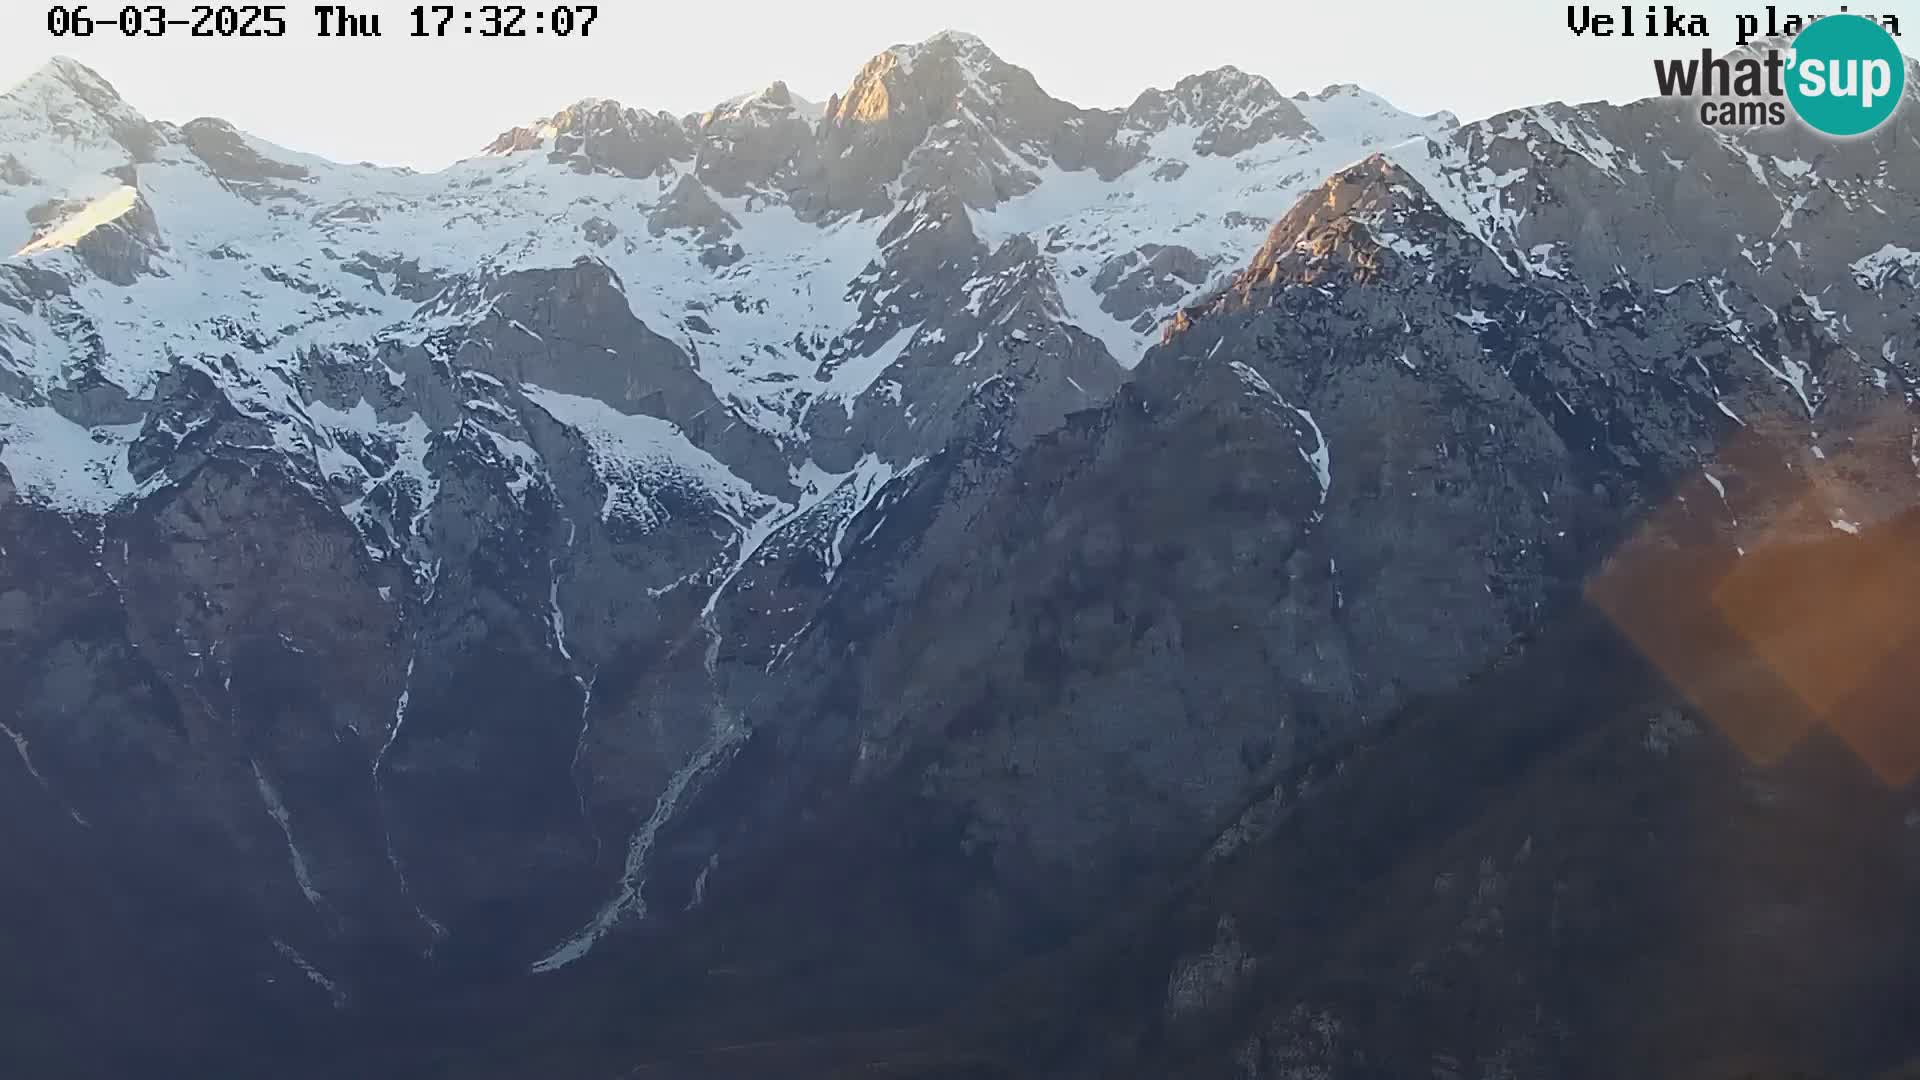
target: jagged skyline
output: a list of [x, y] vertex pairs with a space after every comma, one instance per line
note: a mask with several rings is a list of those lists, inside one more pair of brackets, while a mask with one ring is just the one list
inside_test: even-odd
[[[1652, 92], [1647, 60], [1672, 51], [1672, 42], [1649, 38], [1582, 39], [1568, 32], [1563, 7], [1503, 0], [1479, 6], [1470, 25], [1445, 9], [1395, 0], [1371, 5], [1364, 25], [1355, 25], [1352, 9], [1336, 5], [1247, 6], [1232, 13], [1231, 32], [1209, 20], [1169, 34], [1167, 22], [987, 0], [971, 5], [912, 3], [850, 23], [824, 18], [804, 7], [756, 2], [737, 6], [719, 32], [706, 8], [607, 10], [589, 40], [416, 40], [403, 36], [409, 5], [381, 4], [385, 38], [347, 43], [313, 38], [311, 11], [296, 9], [288, 39], [241, 41], [53, 37], [37, 17], [0, 42], [0, 88], [12, 86], [56, 54], [72, 57], [98, 70], [149, 116], [177, 121], [217, 115], [265, 138], [338, 160], [437, 168], [472, 153], [506, 125], [584, 97], [607, 97], [641, 108], [688, 114], [780, 79], [805, 98], [822, 101], [844, 88], [863, 62], [891, 44], [919, 41], [948, 28], [977, 34], [1009, 62], [1028, 68], [1051, 94], [1089, 108], [1126, 107], [1141, 90], [1228, 64], [1265, 76], [1286, 94], [1355, 82], [1414, 113], [1450, 110], [1466, 120], [1546, 100], [1630, 99]], [[1753, 6], [1719, 0], [1687, 7], [1708, 14], [1719, 45], [1732, 45], [1733, 14]], [[432, 102], [429, 120], [395, 124], [395, 99]], [[1477, 39], [1479, 60], [1498, 64], [1466, 73], [1457, 65]], [[404, 72], [380, 80], [364, 72]]]

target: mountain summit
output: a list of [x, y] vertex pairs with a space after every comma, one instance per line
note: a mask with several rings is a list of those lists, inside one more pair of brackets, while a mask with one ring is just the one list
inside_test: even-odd
[[151, 158], [164, 137], [97, 73], [72, 59], [56, 58], [0, 97], [0, 252], [12, 254], [46, 232], [62, 206], [83, 207], [124, 184], [115, 171]]

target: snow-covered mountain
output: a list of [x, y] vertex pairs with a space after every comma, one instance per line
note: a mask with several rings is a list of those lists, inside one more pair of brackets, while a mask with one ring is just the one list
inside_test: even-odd
[[[138, 650], [221, 734], [171, 748], [235, 778], [208, 812], [264, 838], [263, 880], [289, 855], [293, 906], [383, 925], [354, 895], [385, 892], [424, 951], [463, 929], [450, 907], [488, 896], [543, 908], [502, 954], [551, 966], [582, 956], [610, 925], [640, 911], [657, 830], [746, 727], [719, 660], [737, 650], [768, 671], [809, 626], [850, 549], [871, 539], [897, 481], [956, 444], [1018, 447], [1110, 397], [1174, 311], [1224, 281], [1299, 194], [1378, 144], [1446, 130], [1451, 119], [1410, 117], [1351, 87], [1290, 101], [1263, 79], [1226, 67], [1105, 112], [1059, 102], [972, 36], [950, 33], [880, 53], [825, 105], [810, 105], [779, 83], [685, 118], [589, 100], [505, 132], [476, 156], [434, 174], [330, 162], [270, 144], [216, 119], [150, 123], [80, 64], [56, 60], [0, 100], [0, 245], [0, 457], [19, 510], [71, 521], [131, 617], [143, 582], [159, 590]], [[248, 685], [255, 640], [293, 662], [356, 671], [320, 726], [252, 732]], [[525, 719], [444, 744], [421, 714], [468, 701], [475, 658], [490, 649], [539, 669], [524, 709], [568, 714], [564, 732]], [[502, 770], [534, 776], [514, 825], [524, 856], [483, 857], [442, 833], [462, 802], [487, 798]], [[312, 739], [355, 748], [359, 793], [319, 795], [285, 775], [313, 768]], [[50, 763], [60, 736], [27, 719], [17, 734]], [[164, 832], [193, 817], [184, 806], [141, 825]], [[225, 515], [243, 507], [268, 533], [252, 537]], [[323, 604], [320, 574], [357, 583]], [[338, 820], [341, 798], [365, 805], [362, 826]], [[477, 829], [469, 840], [504, 853], [515, 846]]]
[[638, 1028], [665, 1041], [678, 1023], [747, 1040], [760, 1020], [720, 1022], [744, 984], [764, 1007], [919, 1021], [1203, 853], [1257, 842], [1322, 768], [1422, 695], [1446, 693], [1578, 601], [1584, 577], [1659, 505], [1728, 559], [1786, 538], [1857, 536], [1910, 507], [1920, 474], [1914, 404], [1913, 112], [1866, 140], [1829, 144], [1798, 130], [1710, 133], [1666, 103], [1534, 107], [1471, 124], [1406, 114], [1351, 85], [1287, 98], [1261, 77], [1223, 67], [1107, 111], [1066, 104], [967, 34], [885, 50], [822, 106], [777, 83], [686, 118], [589, 100], [508, 129], [472, 158], [433, 174], [333, 163], [268, 144], [220, 121], [148, 122], [89, 70], [58, 60], [0, 100], [0, 356], [0, 683], [21, 688], [0, 724], [26, 782], [0, 788], [12, 854], [66, 904], [2, 901], [72, 955], [74, 984], [165, 988], [188, 955], [211, 991], [180, 1006], [297, 1030], [337, 1010], [390, 1038], [451, 986], [554, 1022], [590, 1025], [605, 981], [654, 1003]]
[[[537, 474], [543, 457], [524, 448], [527, 385], [659, 419], [664, 459], [719, 449], [718, 466], [787, 511], [862, 470], [903, 468], [953, 437], [955, 416], [981, 387], [1017, 373], [1035, 431], [1103, 398], [1176, 308], [1226, 277], [1299, 194], [1373, 145], [1442, 130], [1446, 120], [1412, 118], [1351, 87], [1291, 102], [1263, 79], [1226, 68], [1147, 93], [1125, 113], [1084, 111], [1056, 100], [969, 35], [950, 34], [882, 53], [824, 108], [809, 105], [779, 84], [683, 119], [590, 100], [504, 134], [482, 154], [433, 175], [328, 162], [273, 146], [215, 120], [150, 124], [79, 64], [57, 60], [0, 101], [8, 173], [0, 179], [0, 243], [16, 251], [1, 286], [15, 311], [0, 342], [10, 379], [4, 424], [9, 467], [25, 499], [100, 512], [134, 499], [154, 478], [134, 478], [123, 461], [161, 381], [191, 367], [257, 422], [291, 466], [361, 522], [370, 542], [422, 568], [432, 558], [412, 527], [431, 506], [433, 443], [465, 429], [513, 441], [504, 454]], [[501, 315], [542, 301], [517, 284], [561, 271], [595, 281], [612, 327], [549, 344], [532, 320]], [[489, 347], [527, 357], [446, 367], [426, 409], [399, 358], [425, 359], [492, 319], [524, 340]], [[114, 403], [63, 409], [55, 399], [83, 384]], [[402, 493], [414, 503], [410, 520], [369, 520]], [[678, 368], [678, 378], [615, 372], [633, 366]], [[673, 383], [666, 402], [643, 404], [656, 379]], [[620, 468], [604, 440], [595, 460]]]

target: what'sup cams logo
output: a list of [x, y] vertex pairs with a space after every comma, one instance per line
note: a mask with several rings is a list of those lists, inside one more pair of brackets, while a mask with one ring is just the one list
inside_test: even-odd
[[1908, 65], [1895, 37], [1879, 22], [1861, 15], [1845, 13], [1815, 18], [1798, 31], [1785, 51], [1768, 45], [1749, 46], [1732, 56], [1716, 57], [1711, 49], [1703, 49], [1698, 57], [1654, 61], [1657, 83], [1662, 96], [1697, 99], [1699, 120], [1711, 127], [1781, 126], [1789, 122], [1789, 110], [1812, 129], [1835, 138], [1869, 134], [1890, 118], [1904, 96]]

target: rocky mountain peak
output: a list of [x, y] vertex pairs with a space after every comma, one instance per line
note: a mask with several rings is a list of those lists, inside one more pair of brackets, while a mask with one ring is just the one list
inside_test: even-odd
[[100, 75], [70, 58], [55, 58], [0, 98], [0, 223], [0, 253], [10, 254], [37, 237], [47, 223], [114, 191], [129, 181], [128, 166], [151, 159], [163, 136]]
[[68, 94], [79, 97], [98, 108], [106, 110], [124, 106], [124, 101], [112, 84], [94, 70], [71, 58], [62, 56], [51, 59], [5, 94], [5, 98], [30, 100], [50, 94]]
[[[1292, 97], [1303, 110], [1328, 115], [1338, 113], [1350, 119], [1364, 123], [1367, 119], [1389, 117], [1403, 119], [1408, 115], [1374, 92], [1354, 83], [1333, 83], [1314, 93], [1302, 91]], [[1419, 118], [1429, 122], [1429, 127], [1452, 128], [1460, 125], [1457, 116], [1449, 111], [1441, 110]]]
[[1083, 111], [1048, 95], [1028, 72], [1001, 59], [974, 36], [949, 31], [913, 45], [897, 45], [870, 59], [846, 90], [829, 101], [821, 125], [818, 149], [821, 191], [815, 193], [816, 213], [882, 212], [890, 202], [887, 186], [907, 170], [903, 183], [912, 191], [952, 181], [963, 186], [968, 204], [985, 208], [1037, 184], [1035, 171], [1054, 157], [1054, 148], [1063, 142], [1063, 124]]
[[990, 108], [998, 103], [1000, 85], [1017, 74], [1031, 83], [1031, 75], [1002, 61], [980, 38], [949, 30], [915, 44], [898, 44], [869, 59], [844, 94], [838, 95], [827, 111], [835, 121], [876, 123], [920, 108], [945, 119], [957, 107]]
[[[737, 96], [717, 105], [705, 112], [688, 116], [683, 123], [690, 131], [712, 135], [719, 134], [730, 140], [766, 138], [770, 129], [780, 129], [793, 125], [799, 125], [809, 138], [826, 111], [824, 104], [811, 101], [792, 92], [785, 82], [777, 81], [760, 90]], [[775, 142], [791, 141], [774, 137]]]
[[0, 144], [30, 149], [27, 144], [56, 140], [80, 144], [117, 143], [144, 156], [156, 141], [147, 119], [127, 103], [106, 79], [79, 62], [63, 57], [55, 58], [0, 97]]
[[1297, 100], [1325, 101], [1338, 97], [1349, 97], [1365, 95], [1366, 91], [1356, 84], [1350, 83], [1333, 83], [1326, 86], [1319, 91], [1311, 94], [1305, 91], [1300, 91], [1293, 96]]
[[1335, 83], [1312, 94], [1304, 91], [1294, 94], [1290, 101], [1322, 133], [1338, 133], [1338, 137], [1352, 139], [1364, 146], [1389, 144], [1458, 127], [1459, 121], [1453, 114], [1443, 111], [1421, 116], [1404, 111], [1374, 92], [1353, 83]]
[[757, 92], [739, 96], [685, 121], [697, 144], [696, 174], [703, 183], [726, 195], [747, 195], [754, 192], [790, 188], [811, 162], [816, 129], [825, 108], [792, 93], [785, 83], [777, 81]]
[[760, 90], [737, 96], [694, 118], [692, 122], [697, 126], [707, 126], [730, 118], [743, 117], [758, 117], [763, 122], [774, 121], [789, 115], [799, 117], [811, 122], [817, 121], [825, 111], [825, 104], [811, 101], [794, 93], [784, 81], [776, 81]]
[[980, 37], [970, 33], [950, 29], [938, 32], [918, 43], [894, 45], [885, 53], [908, 67], [923, 57], [934, 58], [950, 56], [981, 67], [1004, 63]]
[[1249, 100], [1258, 105], [1263, 105], [1280, 96], [1269, 80], [1229, 64], [1185, 77], [1178, 81], [1172, 91], [1173, 95], [1194, 104], [1230, 105], [1239, 100]]
[[1316, 139], [1314, 127], [1296, 106], [1278, 92], [1268, 80], [1228, 65], [1181, 79], [1171, 90], [1150, 89], [1142, 93], [1124, 115], [1123, 128], [1156, 136], [1173, 128], [1194, 128], [1192, 149], [1203, 156], [1230, 156], [1275, 138]]
[[541, 120], [507, 130], [482, 150], [485, 154], [504, 155], [545, 148], [551, 162], [568, 165], [580, 173], [610, 173], [636, 179], [665, 173], [672, 161], [690, 158], [693, 151], [682, 122], [668, 113], [640, 111], [609, 99], [586, 98]]

